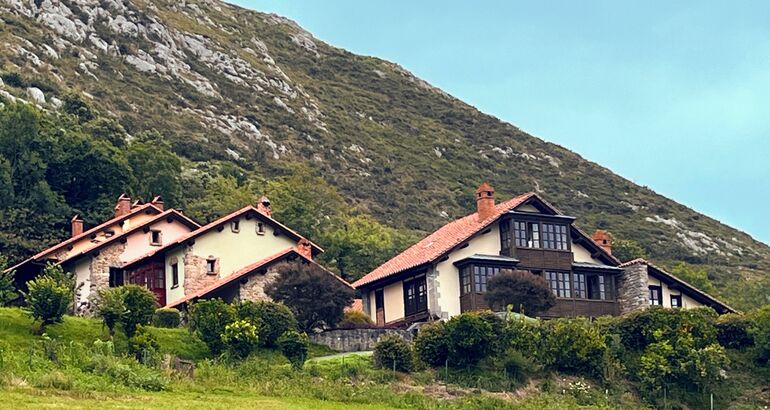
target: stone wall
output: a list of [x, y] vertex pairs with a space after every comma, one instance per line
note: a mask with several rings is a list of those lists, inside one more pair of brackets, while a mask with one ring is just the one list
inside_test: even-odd
[[342, 352], [363, 351], [368, 351], [373, 350], [377, 342], [386, 334], [397, 334], [408, 341], [412, 341], [413, 337], [413, 333], [405, 330], [387, 329], [350, 329], [348, 330], [331, 330], [309, 335], [311, 342], [327, 346], [334, 350]]
[[184, 255], [184, 287], [185, 295], [190, 295], [211, 285], [219, 279], [219, 274], [209, 274], [207, 268], [207, 259], [194, 254], [192, 247], [186, 247]]
[[75, 307], [75, 313], [84, 316], [90, 316], [94, 314], [94, 304], [98, 290], [109, 288], [109, 275], [110, 267], [120, 267], [122, 264], [120, 257], [125, 250], [126, 244], [120, 241], [116, 241], [99, 250], [97, 254], [92, 254], [89, 265], [90, 274], [87, 282], [75, 284], [78, 288], [76, 297], [77, 303]]
[[642, 263], [638, 263], [624, 268], [624, 274], [618, 277], [618, 300], [619, 310], [621, 314], [645, 308], [649, 306], [649, 295], [647, 265]]
[[277, 278], [279, 274], [275, 269], [271, 269], [264, 273], [256, 272], [249, 275], [246, 284], [240, 284], [239, 293], [239, 299], [242, 301], [269, 301], [272, 299], [265, 294], [265, 286]]

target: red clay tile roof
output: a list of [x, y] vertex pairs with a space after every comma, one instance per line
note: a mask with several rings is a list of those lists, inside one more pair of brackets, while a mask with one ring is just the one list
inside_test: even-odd
[[473, 213], [445, 225], [377, 268], [352, 284], [354, 288], [359, 288], [365, 285], [397, 274], [406, 270], [435, 260], [467, 240], [493, 223], [504, 214], [537, 195], [533, 193], [527, 193], [515, 197], [507, 201], [496, 204], [494, 213], [482, 221], [478, 221], [477, 213]]
[[317, 265], [329, 274], [350, 288], [350, 284], [345, 281], [340, 277], [322, 266], [313, 260], [299, 253], [296, 248], [287, 248], [287, 249], [248, 265], [228, 276], [217, 281], [211, 285], [191, 295], [187, 295], [182, 299], [173, 302], [166, 305], [166, 307], [173, 307], [178, 306], [188, 301], [202, 297], [211, 292], [238, 279], [272, 263], [280, 260], [291, 254], [293, 254], [309, 262]]
[[[185, 235], [172, 242], [170, 242], [143, 255], [123, 264], [124, 268], [132, 265], [146, 258], [153, 256], [170, 248], [202, 234], [224, 223], [249, 211], [253, 211], [259, 214], [265, 218], [271, 223], [283, 230], [290, 233], [300, 239], [305, 239], [304, 237], [267, 215], [259, 211], [256, 207], [249, 205], [228, 215], [224, 216]], [[311, 245], [319, 251], [323, 252], [322, 248], [312, 242], [308, 241]]]
[[642, 258], [638, 258], [624, 263], [622, 263], [619, 267], [623, 268], [639, 264], [645, 265], [653, 269], [662, 275], [667, 277], [704, 298], [720, 306], [729, 312], [734, 313], [738, 311], [714, 297], [683, 280], [655, 265]]
[[[146, 209], [150, 209], [158, 213], [162, 213], [163, 212], [152, 204], [145, 204], [131, 208], [130, 212], [124, 215], [118, 216], [104, 222], [80, 234], [65, 240], [38, 253], [18, 264], [6, 270], [8, 271], [13, 270], [29, 262], [38, 260], [46, 256], [55, 251], [60, 249], [94, 233], [98, 232], [111, 225], [122, 222], [124, 220], [129, 218]], [[94, 247], [100, 245], [94, 243]], [[121, 236], [124, 234], [116, 235], [117, 237]]]
[[352, 303], [347, 307], [344, 310], [347, 312], [352, 311], [356, 311], [363, 312], [363, 300], [361, 299], [354, 299]]

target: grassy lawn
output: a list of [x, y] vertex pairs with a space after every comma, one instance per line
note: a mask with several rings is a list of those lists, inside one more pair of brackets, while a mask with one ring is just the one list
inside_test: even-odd
[[[21, 408], [89, 409], [135, 409], [158, 408], [169, 410], [197, 408], [234, 410], [239, 409], [256, 409], [339, 410], [352, 408], [349, 403], [345, 403], [299, 398], [278, 398], [259, 396], [247, 393], [230, 392], [226, 394], [208, 393], [202, 394], [179, 392], [170, 392], [124, 395], [87, 392], [72, 392], [26, 388], [13, 388], [5, 390], [0, 389], [0, 408], [8, 409]], [[379, 405], [366, 405], [356, 404], [354, 408], [376, 410], [393, 408]]]

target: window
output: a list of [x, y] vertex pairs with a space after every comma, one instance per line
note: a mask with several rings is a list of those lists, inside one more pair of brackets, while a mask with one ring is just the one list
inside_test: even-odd
[[216, 271], [217, 259], [213, 258], [209, 258], [208, 257], [206, 267], [207, 265], [207, 274], [216, 274]]
[[427, 289], [425, 276], [403, 282], [404, 290], [405, 315], [408, 316], [416, 314], [427, 310]]
[[517, 247], [540, 248], [540, 227], [538, 222], [532, 222], [514, 221], [514, 232], [516, 245]]
[[461, 294], [463, 295], [471, 293], [473, 288], [472, 275], [472, 271], [473, 267], [469, 265], [466, 266], [461, 269], [461, 275], [460, 279], [461, 283]]
[[546, 271], [545, 274], [546, 281], [549, 283], [549, 286], [556, 296], [559, 297], [567, 298], [571, 297], [571, 293], [570, 273], [564, 272], [560, 272]]
[[117, 287], [125, 285], [125, 274], [123, 270], [119, 268], [109, 267], [109, 287]]
[[511, 236], [510, 233], [510, 221], [507, 220], [500, 223], [500, 228], [501, 248], [500, 255], [510, 255]]
[[231, 231], [235, 233], [237, 233], [241, 230], [239, 229], [240, 227], [239, 220], [235, 220], [231, 222]]
[[579, 273], [573, 273], [572, 276], [575, 298], [581, 298], [585, 299], [587, 297], [586, 286], [586, 279], [585, 274]]
[[150, 233], [150, 244], [154, 246], [161, 246], [162, 244], [162, 238], [161, 231], [159, 230], [151, 230]]
[[487, 291], [487, 283], [488, 279], [500, 272], [498, 271], [501, 269], [497, 267], [479, 266], [473, 266], [474, 278], [474, 288], [476, 292], [482, 292], [482, 293]]
[[264, 235], [265, 232], [263, 223], [262, 222], [258, 222], [256, 225], [256, 231], [258, 235]]
[[179, 286], [179, 276], [178, 263], [172, 263], [171, 268], [172, 288], [175, 288]]
[[543, 247], [547, 249], [563, 250], [567, 250], [567, 227], [563, 225], [548, 223], [543, 223]]
[[649, 304], [652, 305], [658, 306], [662, 305], [662, 290], [660, 286], [649, 286]]
[[671, 295], [671, 307], [674, 308], [682, 308], [682, 296], [680, 295]]
[[598, 300], [609, 300], [608, 284], [610, 280], [603, 275], [596, 275], [588, 277], [588, 298]]

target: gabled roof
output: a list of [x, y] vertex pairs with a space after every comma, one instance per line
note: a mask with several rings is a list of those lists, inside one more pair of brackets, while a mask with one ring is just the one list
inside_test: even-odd
[[645, 265], [652, 270], [653, 275], [661, 276], [678, 285], [680, 287], [690, 292], [688, 296], [692, 297], [702, 303], [713, 305], [722, 310], [725, 312], [735, 313], [736, 310], [712, 296], [670, 273], [642, 258], [638, 258], [624, 263], [620, 265], [621, 269], [635, 265]]
[[287, 249], [262, 259], [246, 266], [226, 277], [218, 280], [205, 288], [174, 302], [167, 304], [166, 307], [174, 307], [195, 299], [198, 299], [260, 269], [267, 267], [289, 257], [298, 257], [303, 259], [310, 263], [314, 263], [320, 267], [326, 272], [349, 287], [351, 285], [338, 276], [296, 250], [296, 248], [287, 248]]
[[504, 214], [532, 198], [538, 196], [534, 193], [526, 193], [495, 205], [495, 210], [490, 216], [479, 222], [477, 212], [448, 223], [393, 258], [378, 267], [357, 281], [353, 283], [353, 287], [358, 288], [371, 283], [397, 274], [407, 270], [424, 264], [431, 263], [494, 223]]
[[[251, 204], [228, 215], [222, 217], [187, 234], [175, 240], [153, 250], [131, 261], [124, 263], [123, 268], [128, 267], [140, 261], [153, 256], [192, 239], [193, 239], [234, 219], [242, 216], [250, 212], [263, 219], [274, 226], [287, 233], [296, 240], [307, 239], [269, 216], [260, 211]], [[319, 252], [323, 252], [322, 248], [308, 240], [312, 247]]]
[[[144, 204], [132, 208], [127, 214], [115, 217], [89, 229], [78, 235], [69, 238], [38, 253], [16, 265], [6, 271], [14, 270], [21, 266], [30, 262], [41, 260], [52, 253], [91, 235], [97, 233], [110, 226], [115, 224], [119, 224], [137, 214], [145, 211], [154, 212], [159, 214], [163, 212], [152, 204]], [[123, 236], [124, 232], [111, 238]], [[95, 243], [94, 247], [99, 245]]]

